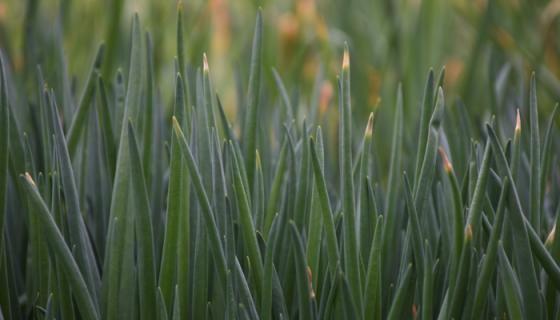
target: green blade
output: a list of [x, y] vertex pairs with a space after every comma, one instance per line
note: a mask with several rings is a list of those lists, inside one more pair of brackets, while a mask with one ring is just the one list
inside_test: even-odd
[[354, 198], [354, 186], [352, 164], [351, 110], [350, 99], [350, 72], [348, 47], [345, 46], [342, 68], [342, 76], [339, 93], [340, 109], [339, 113], [341, 118], [339, 129], [341, 136], [339, 148], [342, 178], [343, 210], [344, 215], [343, 219], [344, 229], [344, 253], [345, 273], [348, 279], [352, 294], [352, 299], [354, 300], [360, 314], [362, 311], [362, 278], [360, 272], [360, 261], [359, 259], [355, 217], [356, 216]]
[[[520, 285], [522, 289], [523, 302], [525, 315], [529, 317], [535, 316], [540, 317], [542, 310], [541, 306], [542, 302], [540, 297], [539, 290], [532, 254], [530, 239], [527, 230], [527, 226], [526, 219], [520, 204], [517, 189], [514, 183], [511, 183], [511, 188], [510, 201], [513, 214], [509, 216], [512, 230], [515, 262], [519, 273], [524, 275], [520, 280]], [[495, 161], [501, 175], [507, 177], [510, 181], [514, 181], [511, 172], [501, 145], [492, 127], [487, 124], [487, 130], [492, 147]]]
[[195, 192], [202, 210], [202, 216], [204, 219], [209, 234], [208, 235], [210, 240], [211, 248], [215, 263], [217, 264], [216, 268], [221, 282], [222, 288], [226, 288], [226, 262], [222, 243], [221, 243], [212, 208], [205, 190], [203, 186], [201, 177], [190, 148], [176, 118], [173, 116], [173, 127], [175, 135], [178, 139], [180, 149], [191, 177]]
[[[239, 164], [234, 157], [233, 160], [233, 176], [234, 184], [233, 188], [236, 196], [239, 209], [239, 216], [241, 228], [247, 251], [249, 260], [253, 271], [255, 272], [255, 286], [258, 298], [260, 296], [262, 286], [263, 272], [263, 268], [261, 255], [257, 245], [256, 233], [249, 205], [248, 196], [243, 185], [241, 175], [239, 168]], [[233, 143], [229, 143], [231, 152], [234, 152], [234, 148]]]
[[249, 81], [247, 97], [247, 109], [245, 122], [243, 128], [244, 132], [245, 150], [245, 157], [249, 186], [249, 190], [252, 190], [253, 182], [253, 174], [255, 166], [255, 151], [257, 147], [258, 116], [261, 80], [262, 40], [263, 25], [262, 18], [262, 13], [260, 9], [257, 12], [254, 36], [252, 46], [250, 69]]
[[296, 279], [298, 291], [297, 293], [298, 299], [297, 298], [298, 304], [300, 319], [311, 319], [312, 309], [311, 310], [312, 302], [312, 287], [308, 278], [307, 263], [304, 252], [303, 242], [299, 234], [297, 225], [292, 221], [289, 222], [293, 240], [293, 250], [296, 272], [297, 279]]
[[502, 286], [505, 294], [508, 311], [508, 315], [510, 319], [519, 320], [523, 319], [522, 304], [520, 300], [519, 284], [516, 278], [515, 272], [514, 272], [500, 241], [499, 248], [499, 256], [500, 260], [501, 272], [498, 272], [500, 276]]
[[21, 176], [24, 181], [25, 188], [28, 193], [30, 201], [33, 207], [33, 214], [37, 216], [41, 224], [41, 228], [45, 232], [45, 236], [48, 243], [53, 250], [57, 260], [61, 265], [72, 289], [79, 310], [81, 315], [84, 319], [92, 320], [99, 319], [98, 311], [88, 289], [85, 281], [74, 258], [73, 258], [70, 250], [66, 244], [49, 210], [38, 191], [37, 186], [29, 174], [26, 174]]
[[97, 79], [103, 58], [104, 48], [105, 48], [102, 43], [99, 47], [95, 57], [93, 65], [88, 77], [85, 88], [76, 111], [73, 118], [67, 135], [68, 147], [68, 151], [71, 158], [73, 158], [76, 154], [80, 136], [83, 134], [85, 126], [86, 126], [90, 107], [94, 96]]
[[509, 186], [509, 181], [506, 177], [503, 182], [494, 224], [488, 244], [480, 273], [477, 280], [476, 289], [473, 306], [472, 308], [473, 312], [472, 314], [473, 318], [480, 318], [485, 302], [487, 298], [488, 290], [491, 284], [491, 278], [493, 273], [496, 268], [496, 264], [499, 240], [501, 236], [505, 212], [506, 199], [508, 194]]
[[368, 302], [365, 304], [364, 315], [370, 316], [376, 319], [381, 319], [382, 305], [381, 274], [382, 260], [382, 240], [383, 216], [379, 215], [376, 223], [371, 251], [369, 255], [369, 261], [366, 276], [364, 300]]
[[[167, 310], [172, 310], [172, 305], [173, 293], [177, 271], [177, 262], [179, 229], [188, 234], [189, 229], [184, 229], [180, 222], [182, 216], [188, 214], [183, 208], [182, 204], [187, 186], [184, 185], [184, 177], [186, 174], [179, 145], [178, 138], [172, 134], [171, 139], [171, 156], [169, 168], [171, 173], [169, 178], [167, 198], [167, 217], [165, 226], [161, 261], [158, 282]], [[183, 123], [185, 105], [183, 90], [182, 77], [178, 73], [176, 77], [175, 96], [175, 108], [174, 113], [176, 118]]]
[[535, 74], [531, 74], [530, 87], [529, 101], [530, 117], [530, 165], [531, 163], [530, 172], [530, 220], [534, 229], [540, 232], [541, 226], [540, 222], [541, 216], [541, 185], [540, 181], [541, 175], [541, 156], [538, 117]]
[[[4, 228], [7, 206], [7, 197], [8, 165], [9, 139], [10, 125], [6, 78], [4, 72], [4, 60], [2, 55], [0, 55], [0, 251], [3, 252], [4, 234]], [[4, 259], [1, 256], [0, 259]]]
[[[124, 302], [119, 299], [123, 265], [130, 262], [130, 254], [124, 254], [133, 249], [125, 247], [125, 242], [129, 242], [134, 233], [129, 231], [132, 226], [132, 218], [128, 209], [129, 199], [129, 190], [130, 164], [128, 138], [128, 120], [136, 125], [141, 99], [142, 73], [141, 35], [138, 15], [134, 15], [132, 26], [132, 44], [130, 54], [130, 67], [128, 81], [128, 85], [124, 107], [119, 146], [117, 156], [117, 161], [111, 201], [109, 233], [112, 234], [106, 244], [104, 273], [104, 310], [103, 317], [107, 319], [116, 319], [119, 309]], [[120, 223], [112, 225], [116, 218]], [[133, 299], [129, 295], [127, 300]]]
[[156, 315], [156, 279], [154, 259], [154, 252], [153, 235], [151, 217], [149, 200], [143, 173], [142, 165], [133, 127], [131, 122], [128, 123], [128, 132], [130, 159], [131, 190], [130, 195], [134, 204], [136, 213], [135, 220], [135, 227], [137, 243], [137, 263], [139, 283], [140, 309], [140, 313], [141, 319], [155, 319]]
[[396, 292], [395, 297], [391, 305], [387, 317], [387, 319], [393, 320], [400, 319], [404, 316], [404, 311], [405, 307], [404, 303], [408, 300], [409, 295], [411, 295], [410, 289], [412, 277], [412, 271], [413, 267], [412, 264], [408, 264], [408, 266], [405, 271], [400, 280], [400, 283]]
[[333, 215], [327, 191], [325, 179], [322, 167], [319, 161], [313, 138], [309, 139], [310, 146], [313, 170], [314, 171], [315, 183], [319, 196], [323, 220], [325, 225], [325, 229], [327, 245], [327, 249], [329, 262], [329, 269], [334, 277], [334, 272], [339, 263], [340, 259], [335, 227]]
[[70, 157], [62, 129], [62, 125], [59, 120], [54, 93], [49, 96], [50, 102], [50, 108], [55, 134], [55, 146], [57, 151], [60, 170], [61, 183], [64, 191], [65, 203], [67, 208], [68, 226], [70, 236], [71, 246], [76, 247], [74, 251], [78, 265], [85, 279], [93, 299], [97, 302], [97, 297], [100, 281], [100, 276], [95, 265], [95, 257], [82, 215], [80, 205], [78, 192], [75, 180]]

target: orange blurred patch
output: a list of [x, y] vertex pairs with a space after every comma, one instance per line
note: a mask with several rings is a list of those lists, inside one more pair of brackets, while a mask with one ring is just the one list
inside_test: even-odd
[[463, 72], [464, 68], [464, 64], [462, 60], [455, 58], [451, 58], [446, 61], [445, 68], [445, 74], [444, 85], [447, 87], [453, 87], [457, 83]]
[[316, 9], [316, 5], [314, 0], [299, 0], [296, 4], [296, 11], [299, 17], [304, 21], [309, 22], [314, 21], [317, 16]]
[[515, 43], [513, 38], [510, 33], [505, 30], [501, 28], [494, 28], [493, 30], [493, 34], [496, 39], [496, 40], [501, 47], [505, 49], [510, 49], [514, 47]]
[[328, 40], [328, 30], [327, 26], [322, 17], [318, 17], [316, 20], [315, 24], [316, 34], [319, 41], [323, 42], [327, 42]]
[[319, 100], [319, 107], [320, 115], [321, 115], [325, 114], [331, 101], [333, 94], [333, 88], [332, 84], [328, 81], [324, 80], [322, 84], [321, 84]]
[[226, 2], [222, 0], [211, 0], [209, 5], [212, 22], [212, 25], [214, 29], [214, 37], [212, 37], [212, 43], [213, 49], [217, 51], [217, 53], [222, 54], [228, 51], [230, 47], [231, 40], [230, 29], [230, 20], [229, 9]]
[[6, 18], [7, 12], [7, 7], [5, 3], [0, 3], [0, 20], [4, 20], [5, 16]]
[[307, 58], [304, 64], [303, 69], [303, 74], [305, 79], [314, 79], [317, 74], [319, 67], [319, 60], [318, 58], [314, 56], [309, 56], [311, 57]]
[[296, 41], [299, 35], [300, 24], [297, 18], [291, 13], [284, 13], [278, 18], [277, 23], [278, 30], [281, 42], [284, 44], [290, 44]]
[[368, 105], [377, 107], [380, 101], [381, 76], [379, 72], [377, 72], [374, 68], [370, 67], [368, 73], [368, 85], [369, 89], [368, 100]]

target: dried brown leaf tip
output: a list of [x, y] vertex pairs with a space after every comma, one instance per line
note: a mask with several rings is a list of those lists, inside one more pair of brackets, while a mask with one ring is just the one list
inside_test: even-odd
[[465, 230], [465, 240], [467, 241], [471, 241], [472, 239], [472, 228], [471, 224], [467, 224]]
[[445, 152], [445, 150], [441, 147], [439, 147], [438, 150], [439, 153], [443, 163], [444, 169], [447, 173], [451, 172], [453, 169], [451, 164]]
[[310, 267], [308, 265], [307, 267], [308, 285], [309, 286], [310, 298], [313, 299], [315, 298], [315, 293], [313, 289], [312, 280], [313, 276], [312, 275], [312, 271]]
[[27, 181], [35, 187], [36, 187], [36, 185], [33, 179], [29, 173], [27, 172], [25, 172], [24, 176]]
[[206, 53], [203, 53], [203, 69], [204, 73], [208, 73], [209, 71], [209, 67], [207, 59]]
[[342, 66], [343, 71], [348, 69], [349, 67], [349, 63], [350, 63], [349, 59], [349, 54], [348, 47], [345, 47], [343, 55], [343, 59]]
[[545, 244], [548, 246], [552, 245], [555, 236], [556, 224], [554, 224], [553, 227], [547, 237]]
[[520, 132], [521, 130], [520, 113], [518, 108], [517, 110], [516, 117], [516, 121], [515, 132]]
[[369, 116], [368, 121], [366, 128], [365, 135], [368, 139], [369, 138], [372, 136], [373, 130], [373, 126], [374, 114], [372, 111]]

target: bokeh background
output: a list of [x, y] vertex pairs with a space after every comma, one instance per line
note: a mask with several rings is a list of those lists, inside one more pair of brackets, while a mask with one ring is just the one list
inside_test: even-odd
[[[113, 77], [118, 67], [126, 71], [131, 17], [135, 11], [140, 15], [143, 28], [150, 33], [154, 43], [155, 71], [158, 89], [168, 111], [171, 107], [174, 76], [173, 58], [176, 54], [176, 14], [178, 4], [184, 7], [184, 35], [187, 62], [196, 68], [201, 66], [203, 52], [207, 53], [215, 90], [219, 95], [229, 116], [235, 120], [240, 103], [237, 94], [247, 82], [250, 50], [256, 12], [261, 6], [264, 19], [264, 55], [263, 94], [275, 101], [279, 94], [271, 68], [276, 69], [286, 86], [293, 103], [299, 106], [300, 120], [308, 113], [305, 107], [318, 91], [321, 108], [336, 108], [336, 77], [339, 72], [343, 45], [348, 42], [351, 54], [351, 66], [353, 113], [355, 123], [365, 124], [369, 112], [376, 111], [376, 131], [388, 139], [377, 138], [380, 151], [389, 140], [398, 83], [402, 83], [406, 123], [415, 126], [427, 72], [432, 67], [437, 73], [445, 66], [444, 92], [451, 116], [455, 105], [459, 105], [469, 114], [471, 121], [481, 127], [493, 113], [509, 118], [512, 125], [517, 107], [524, 114], [527, 107], [527, 85], [530, 72], [536, 71], [539, 91], [539, 106], [541, 117], [547, 116], [560, 95], [559, 27], [560, 1], [524, 0], [386, 0], [382, 1], [362, 0], [299, 0], [263, 1], [189, 0], [179, 4], [173, 0], [0, 0], [0, 45], [20, 81], [31, 83], [35, 77], [35, 66], [40, 63], [48, 80], [55, 90], [62, 91], [55, 73], [63, 63], [68, 75], [78, 92], [83, 85], [98, 45], [105, 41], [107, 52], [102, 71], [105, 78]], [[482, 129], [474, 126], [471, 135], [481, 136]], [[499, 128], [504, 134], [514, 128]], [[411, 127], [407, 133], [416, 132]]]

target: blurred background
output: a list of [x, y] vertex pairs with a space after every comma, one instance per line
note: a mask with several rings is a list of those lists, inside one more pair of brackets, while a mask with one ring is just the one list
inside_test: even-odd
[[[183, 27], [187, 63], [195, 67], [201, 67], [203, 53], [207, 52], [214, 88], [220, 97], [229, 116], [235, 120], [239, 103], [236, 95], [247, 82], [251, 43], [257, 9], [262, 8], [264, 20], [263, 94], [276, 101], [279, 94], [272, 69], [276, 69], [282, 79], [293, 102], [299, 106], [300, 120], [306, 113], [305, 104], [312, 100], [315, 91], [321, 109], [336, 108], [336, 77], [340, 67], [343, 46], [346, 41], [350, 47], [353, 109], [353, 118], [364, 128], [369, 112], [376, 110], [376, 132], [386, 133], [387, 139], [379, 138], [378, 144], [389, 143], [397, 86], [402, 83], [406, 124], [416, 125], [425, 80], [430, 67], [437, 73], [445, 66], [444, 88], [447, 106], [461, 105], [478, 127], [494, 113], [509, 118], [512, 127], [501, 128], [503, 135], [512, 133], [516, 108], [520, 108], [523, 116], [527, 107], [528, 77], [532, 71], [536, 72], [539, 91], [539, 107], [542, 117], [547, 116], [560, 95], [559, 27], [560, 1], [524, 0], [386, 0], [382, 1], [360, 0], [285, 0], [279, 1], [235, 0], [183, 1], [185, 23]], [[173, 58], [176, 54], [177, 2], [173, 0], [159, 1], [135, 0], [0, 0], [0, 46], [8, 58], [11, 68], [21, 81], [33, 82], [36, 65], [40, 64], [50, 85], [57, 89], [56, 71], [59, 64], [64, 64], [74, 89], [80, 93], [98, 46], [103, 41], [106, 45], [106, 57], [103, 63], [103, 77], [114, 78], [117, 68], [127, 70], [130, 24], [133, 12], [139, 13], [143, 28], [150, 33], [154, 43], [155, 72], [164, 107], [170, 110], [173, 90]], [[474, 126], [473, 136], [479, 136], [482, 130]], [[409, 128], [407, 133], [413, 134], [415, 128]]]

